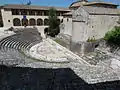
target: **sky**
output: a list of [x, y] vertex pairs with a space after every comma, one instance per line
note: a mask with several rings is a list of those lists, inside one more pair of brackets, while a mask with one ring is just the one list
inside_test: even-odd
[[[69, 7], [69, 5], [73, 2], [78, 0], [31, 0], [32, 4], [35, 5], [48, 6], [52, 6], [65, 7]], [[0, 5], [7, 4], [23, 4], [21, 3], [25, 4], [30, 0], [0, 0]], [[106, 2], [111, 2], [116, 4], [120, 4], [120, 0], [102, 0]], [[91, 0], [89, 0], [89, 1], [90, 1]]]

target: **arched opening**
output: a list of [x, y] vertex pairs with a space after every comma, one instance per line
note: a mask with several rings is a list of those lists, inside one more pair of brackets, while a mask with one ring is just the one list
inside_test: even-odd
[[38, 20], [37, 18], [37, 25], [39, 26], [43, 25], [43, 20], [39, 18]]
[[60, 21], [61, 23], [60, 19], [57, 19], [57, 22], [60, 26]]
[[32, 26], [36, 25], [36, 20], [32, 18], [29, 20], [29, 25]]
[[49, 25], [49, 20], [48, 19], [44, 19], [44, 25]]
[[21, 23], [19, 18], [14, 18], [13, 21], [13, 25], [16, 26], [21, 26]]
[[48, 28], [45, 28], [44, 30], [44, 34], [48, 34]]
[[22, 19], [22, 26], [28, 26], [28, 19]]

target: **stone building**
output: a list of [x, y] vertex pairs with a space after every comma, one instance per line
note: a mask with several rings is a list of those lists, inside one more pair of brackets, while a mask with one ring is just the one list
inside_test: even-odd
[[[48, 27], [48, 11], [51, 7], [45, 6], [40, 6], [28, 5], [10, 4], [5, 4], [7, 5], [0, 6], [0, 24], [1, 22], [0, 26], [3, 27], [8, 28], [12, 27], [17, 28], [23, 28], [24, 26], [28, 27], [32, 27], [34, 26], [38, 28], [38, 30], [43, 34], [41, 35], [45, 34], [43, 33], [45, 28]], [[69, 8], [57, 7], [53, 7], [54, 8], [57, 10], [57, 14], [59, 19], [57, 20], [60, 22], [62, 21], [63, 17], [62, 15], [65, 13], [69, 12], [70, 11]]]
[[117, 8], [118, 5], [110, 3], [102, 2], [89, 2], [86, 0], [80, 0], [82, 1], [78, 1], [71, 4], [69, 8], [70, 8], [71, 12], [65, 13], [64, 16], [63, 22], [61, 26], [61, 33], [67, 34], [72, 36], [72, 41], [85, 41], [89, 38], [91, 37], [95, 37], [97, 39], [102, 38], [108, 30], [110, 30], [115, 26], [119, 24], [117, 22], [119, 18], [119, 14], [120, 10], [118, 9]]
[[[83, 42], [85, 42], [89, 39], [93, 38], [94, 39], [99, 39], [104, 37], [105, 33], [112, 29], [115, 26], [119, 26], [118, 19], [119, 21], [120, 15], [120, 10], [116, 7], [118, 7], [118, 5], [106, 2], [89, 2], [86, 0], [79, 0], [79, 1], [72, 3], [69, 8], [70, 8], [71, 12], [65, 13], [64, 16], [63, 23], [61, 25], [61, 33], [65, 34], [66, 35], [70, 35], [71, 37], [71, 48], [73, 48], [79, 51], [80, 47], [81, 47]], [[92, 48], [94, 47], [92, 44], [90, 48]]]

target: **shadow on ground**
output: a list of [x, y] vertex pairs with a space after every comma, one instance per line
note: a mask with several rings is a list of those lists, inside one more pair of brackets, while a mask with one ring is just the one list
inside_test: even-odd
[[69, 68], [53, 69], [34, 68], [18, 67], [8, 67], [1, 65], [0, 66], [0, 90], [119, 90], [120, 88], [120, 81], [116, 81], [103, 83], [92, 84], [88, 84], [74, 73], [74, 71]]

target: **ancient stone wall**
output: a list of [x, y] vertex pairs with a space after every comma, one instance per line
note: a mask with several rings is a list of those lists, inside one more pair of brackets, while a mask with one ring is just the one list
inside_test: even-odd
[[95, 49], [98, 45], [99, 47], [99, 42], [82, 42], [74, 43], [76, 42], [71, 42], [71, 50], [79, 55], [82, 54], [88, 54], [86, 53], [94, 52]]
[[72, 25], [73, 25], [72, 30], [72, 40], [74, 41], [76, 40], [77, 42], [82, 41], [86, 41], [88, 38], [95, 37], [95, 39], [99, 39], [104, 37], [105, 33], [106, 33], [114, 28], [114, 26], [120, 26], [117, 22], [119, 18], [119, 15], [115, 14], [117, 15], [110, 15], [92, 14], [92, 15], [87, 13], [87, 11], [82, 8], [80, 8], [73, 13], [73, 18], [72, 16], [73, 20]]

